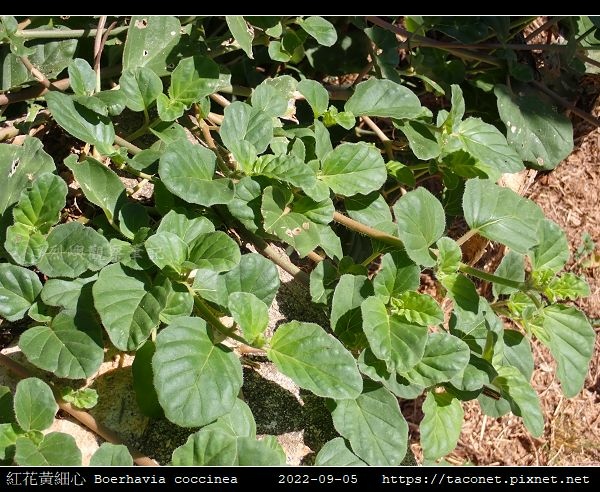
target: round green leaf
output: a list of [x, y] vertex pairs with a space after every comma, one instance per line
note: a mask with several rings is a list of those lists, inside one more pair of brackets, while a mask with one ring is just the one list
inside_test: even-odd
[[316, 16], [312, 16], [304, 19], [299, 23], [303, 30], [307, 32], [311, 36], [321, 45], [327, 46], [329, 47], [334, 45], [337, 40], [337, 33], [335, 27], [328, 21], [322, 17]]
[[427, 340], [427, 327], [407, 323], [395, 315], [389, 316], [385, 305], [378, 297], [374, 296], [366, 299], [361, 306], [363, 321], [363, 329], [373, 353], [377, 358], [387, 362], [391, 371], [405, 372], [411, 368], [420, 361], [424, 353]]
[[220, 417], [213, 423], [203, 428], [205, 430], [216, 430], [227, 433], [235, 437], [256, 437], [256, 424], [251, 410], [246, 403], [238, 398], [229, 413]]
[[197, 102], [215, 92], [222, 86], [228, 85], [229, 77], [225, 80], [221, 80], [219, 72], [219, 65], [212, 60], [205, 57], [196, 56], [182, 59], [173, 71], [171, 75], [171, 84], [169, 87], [169, 94], [173, 99], [182, 103], [188, 107], [195, 102]]
[[20, 381], [17, 385], [14, 398], [14, 408], [16, 420], [22, 429], [26, 431], [35, 430], [41, 431], [50, 427], [54, 421], [55, 414], [59, 410], [52, 391], [50, 387], [44, 382], [37, 378], [28, 378]]
[[382, 187], [387, 178], [387, 171], [382, 157], [378, 149], [363, 142], [357, 143], [344, 143], [338, 146], [323, 159], [321, 173], [319, 178], [330, 187], [333, 192], [345, 196], [352, 196], [358, 194], [367, 194]]
[[57, 327], [49, 326], [38, 326], [30, 328], [19, 337], [19, 346], [29, 361], [36, 366], [53, 373], [58, 377], [70, 379], [83, 379], [93, 376], [99, 368], [104, 359], [104, 350], [87, 334], [72, 327], [66, 328], [63, 323]]
[[348, 399], [337, 401], [335, 408], [332, 412], [333, 423], [337, 431], [350, 442], [353, 452], [370, 466], [398, 466], [402, 461], [407, 451], [408, 426], [400, 410], [396, 397], [383, 387], [371, 383], [365, 386], [364, 392], [355, 399]]
[[390, 80], [372, 78], [358, 84], [353, 94], [345, 105], [345, 111], [349, 111], [356, 116], [371, 116], [390, 117], [398, 119], [416, 119], [424, 114], [424, 110], [417, 96], [409, 89]]
[[126, 106], [133, 111], [141, 112], [150, 107], [150, 106], [162, 92], [163, 88], [162, 82], [159, 76], [153, 71], [146, 67], [135, 67], [137, 68], [124, 70], [119, 80], [120, 89], [126, 98]]
[[365, 462], [358, 458], [349, 448], [345, 440], [341, 437], [337, 437], [325, 444], [318, 453], [315, 459], [315, 466], [367, 466]]
[[181, 273], [183, 264], [189, 256], [188, 245], [175, 234], [168, 232], [159, 232], [149, 237], [145, 243], [145, 248], [149, 258], [161, 269], [168, 267], [176, 272]]
[[444, 210], [440, 202], [430, 192], [422, 187], [407, 193], [399, 199], [393, 208], [398, 225], [399, 235], [403, 242], [409, 257], [418, 264], [426, 266], [434, 266], [435, 262], [429, 251], [429, 247], [443, 235], [445, 228], [445, 217]]
[[213, 179], [216, 158], [213, 152], [199, 145], [195, 145], [186, 140], [176, 140], [168, 145], [160, 159], [159, 166], [159, 173], [163, 183], [170, 192], [188, 202], [206, 206], [229, 203], [233, 198], [233, 188], [230, 179]]
[[310, 390], [318, 396], [337, 399], [356, 398], [362, 390], [362, 379], [358, 370], [353, 356], [343, 346], [340, 342], [328, 334], [317, 324], [293, 321], [280, 326], [271, 340], [271, 346], [266, 353], [281, 372], [289, 377], [302, 388]]
[[36, 446], [34, 442], [27, 437], [22, 437], [18, 438], [16, 443], [15, 462], [22, 466], [81, 466], [82, 456], [80, 451], [74, 438], [70, 435], [58, 432], [53, 432], [44, 436], [40, 444]]
[[220, 135], [225, 146], [235, 154], [239, 146], [239, 141], [245, 141], [252, 145], [257, 153], [261, 153], [266, 150], [273, 137], [273, 125], [272, 118], [257, 108], [253, 108], [249, 105], [242, 102], [236, 101], [225, 108], [223, 121], [220, 131]]
[[2, 263], [0, 266], [0, 315], [10, 321], [16, 321], [22, 319], [26, 313], [35, 301], [42, 288], [42, 284], [37, 276], [34, 272], [18, 266]]
[[568, 243], [565, 232], [561, 229], [559, 225], [549, 219], [544, 219], [538, 231], [538, 243], [532, 250], [530, 255], [532, 266], [534, 270], [541, 270], [548, 269], [555, 273], [560, 271], [568, 260], [570, 255]]
[[112, 343], [121, 350], [126, 351], [135, 350], [143, 344], [150, 334], [152, 330], [158, 326], [160, 313], [163, 306], [158, 297], [160, 293], [151, 284], [145, 274], [126, 268], [119, 264], [113, 264], [103, 269], [93, 287], [94, 304]]
[[206, 324], [201, 318], [177, 318], [169, 327], [159, 333], [156, 342], [156, 352], [153, 357], [154, 381], [159, 400], [167, 418], [178, 425], [185, 427], [192, 427], [205, 425], [228, 413], [234, 405], [242, 383], [242, 372], [240, 362], [234, 354], [223, 346], [214, 344], [208, 335]]
[[71, 88], [77, 95], [91, 95], [95, 92], [96, 86], [96, 73], [85, 59], [78, 58], [74, 58], [69, 65], [68, 71]]
[[225, 289], [228, 295], [238, 292], [248, 292], [254, 295], [268, 306], [272, 304], [280, 285], [280, 281], [277, 269], [273, 263], [261, 255], [254, 253], [250, 253], [241, 256], [239, 264], [223, 276]]
[[454, 377], [462, 372], [469, 362], [470, 350], [467, 344], [455, 336], [444, 333], [429, 334], [427, 343], [423, 357], [412, 369], [404, 374], [407, 379], [422, 386], [427, 387], [451, 380]]
[[88, 270], [93, 271], [99, 270], [107, 264], [111, 258], [110, 246], [106, 238], [91, 228], [77, 222], [63, 223], [54, 228], [47, 237], [48, 247], [37, 266], [41, 272], [50, 277], [59, 277], [76, 278]]
[[155, 343], [149, 339], [143, 346], [136, 351], [135, 358], [132, 364], [133, 385], [138, 405], [143, 414], [155, 418], [164, 418], [164, 413], [159, 403], [155, 388], [153, 382], [153, 377], [152, 358], [156, 349]]
[[250, 29], [243, 16], [226, 16], [226, 23], [231, 33], [236, 41], [250, 59], [253, 59], [252, 44], [254, 36], [254, 31]]
[[240, 262], [241, 256], [240, 250], [236, 242], [224, 232], [217, 231], [203, 234], [197, 237], [191, 245], [187, 262], [196, 268], [209, 269], [219, 272], [231, 270]]
[[420, 284], [420, 268], [412, 261], [408, 257], [404, 251], [395, 251], [390, 253], [386, 253], [381, 260], [381, 268], [375, 277], [373, 281], [374, 290], [377, 295], [385, 298], [386, 302], [392, 297], [396, 297], [408, 290], [416, 290]]
[[392, 299], [392, 303], [393, 311], [404, 318], [409, 322], [425, 326], [438, 325], [444, 322], [444, 314], [436, 300], [429, 295], [420, 293], [413, 291], [405, 291], [397, 297]]
[[90, 466], [133, 466], [133, 459], [126, 446], [122, 445], [117, 445], [106, 442], [104, 442], [92, 456], [90, 459]]
[[462, 252], [457, 242], [450, 238], [446, 237], [442, 237], [436, 243], [438, 250], [437, 265], [438, 271], [444, 274], [453, 274], [458, 270], [462, 257]]
[[53, 174], [48, 173], [40, 176], [34, 181], [31, 188], [22, 194], [21, 198], [13, 210], [13, 215], [15, 222], [38, 230], [45, 235], [50, 229], [59, 219], [60, 211], [64, 208], [67, 192], [67, 185], [61, 178]]
[[205, 217], [200, 216], [196, 216], [192, 213], [182, 212], [171, 210], [162, 219], [157, 229], [157, 233], [168, 232], [176, 235], [185, 242], [188, 246], [192, 244], [196, 238], [202, 234], [215, 231], [213, 223]]
[[421, 444], [423, 448], [424, 455], [426, 459], [434, 460], [443, 457], [449, 453], [455, 448], [460, 436], [464, 414], [460, 401], [448, 393], [439, 393], [429, 392], [423, 404], [423, 409], [424, 417], [420, 424]]
[[489, 180], [473, 179], [467, 181], [463, 198], [463, 207], [465, 219], [470, 227], [486, 238], [506, 245], [514, 251], [525, 254], [538, 243], [538, 231], [544, 220], [544, 214], [537, 204], [519, 195], [510, 189], [501, 187]]
[[54, 279], [49, 279], [44, 285], [40, 295], [43, 302], [50, 306], [62, 307], [62, 308], [75, 310], [83, 290], [87, 284], [93, 282], [97, 279], [97, 275], [86, 277], [80, 277], [72, 280]]
[[236, 464], [237, 458], [237, 438], [225, 432], [217, 431], [202, 430], [190, 436], [185, 444], [174, 450], [172, 456], [172, 464], [175, 466], [232, 466]]
[[153, 281], [155, 286], [164, 290], [164, 294], [165, 302], [160, 314], [160, 319], [164, 324], [169, 324], [178, 317], [190, 315], [193, 309], [194, 300], [192, 295], [186, 286], [180, 283], [172, 282], [168, 277], [160, 276]]
[[336, 286], [331, 305], [330, 326], [337, 338], [345, 344], [351, 347], [360, 347], [365, 345], [363, 329], [363, 320], [360, 307], [363, 301], [374, 292], [370, 280], [364, 275], [358, 275], [344, 274], [340, 278]]
[[20, 223], [17, 223], [7, 228], [6, 233], [6, 240], [4, 246], [5, 249], [16, 263], [25, 266], [29, 266], [37, 264], [47, 249], [48, 245], [45, 236], [36, 230]]
[[329, 104], [329, 94], [322, 84], [314, 80], [304, 79], [298, 83], [297, 90], [304, 96], [311, 107], [315, 118], [317, 118], [327, 111]]

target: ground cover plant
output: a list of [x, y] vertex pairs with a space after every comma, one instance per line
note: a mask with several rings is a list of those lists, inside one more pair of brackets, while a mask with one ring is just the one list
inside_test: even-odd
[[[573, 150], [573, 128], [563, 109], [595, 123], [595, 119], [566, 102], [583, 72], [596, 70], [596, 18], [549, 18], [563, 42], [532, 46], [524, 33], [535, 18], [181, 17], [140, 16], [129, 18], [0, 18], [1, 117], [14, 123], [1, 130], [0, 161], [0, 316], [21, 332], [17, 344], [29, 362], [47, 377], [25, 377], [13, 392], [0, 386], [0, 461], [22, 465], [79, 464], [82, 456], [72, 436], [46, 431], [64, 401], [83, 409], [94, 405], [97, 396], [89, 386], [108, 352], [135, 355], [132, 376], [141, 411], [191, 430], [187, 442], [172, 452], [174, 465], [281, 465], [287, 458], [274, 436], [258, 437], [254, 418], [242, 395], [243, 366], [253, 367], [255, 357], [266, 358], [301, 388], [322, 397], [338, 435], [317, 451], [315, 465], [400, 465], [408, 454], [408, 427], [398, 401], [422, 398], [421, 444], [426, 463], [435, 463], [455, 449], [463, 421], [462, 401], [477, 400], [485, 414], [495, 418], [513, 412], [535, 437], [545, 429], [538, 395], [529, 381], [535, 365], [530, 343], [535, 338], [548, 347], [557, 364], [556, 375], [567, 399], [582, 390], [596, 337], [589, 320], [571, 302], [590, 293], [585, 279], [563, 270], [570, 256], [565, 233], [533, 202], [496, 183], [505, 174], [519, 173], [527, 167], [551, 171]], [[324, 312], [321, 324], [292, 319], [269, 330], [269, 308], [280, 288], [279, 266], [310, 291], [311, 300]], [[503, 261], [492, 272], [481, 268], [465, 247], [476, 240], [504, 245]], [[127, 447], [105, 442], [92, 458], [91, 464], [132, 464]], [[64, 144], [58, 150], [35, 131], [42, 125], [53, 128]], [[270, 243], [283, 244], [289, 256], [281, 256]], [[425, 277], [436, 285], [426, 293]]]

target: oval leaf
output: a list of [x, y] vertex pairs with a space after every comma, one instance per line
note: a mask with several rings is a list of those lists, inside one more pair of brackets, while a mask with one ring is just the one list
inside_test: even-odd
[[310, 390], [318, 396], [337, 399], [356, 398], [362, 390], [362, 379], [358, 370], [353, 356], [343, 346], [340, 342], [328, 334], [317, 324], [293, 321], [280, 326], [271, 340], [271, 346], [266, 353], [281, 372], [289, 377], [302, 388]]
[[158, 335], [156, 342], [156, 352], [153, 358], [154, 380], [159, 400], [167, 418], [178, 425], [185, 427], [203, 426], [228, 413], [235, 404], [242, 382], [242, 372], [239, 360], [230, 350], [221, 345], [215, 345], [208, 335], [206, 324], [202, 319], [182, 317], [176, 320]]
[[440, 202], [430, 192], [423, 188], [419, 188], [406, 194], [400, 198], [393, 208], [397, 220], [400, 237], [410, 258], [418, 264], [426, 266], [434, 266], [435, 262], [429, 251], [429, 247], [443, 235], [445, 228], [445, 217], [444, 210]]
[[343, 438], [337, 437], [326, 443], [320, 450], [315, 459], [315, 466], [367, 466], [366, 463], [359, 458], [351, 451]]
[[105, 441], [91, 457], [89, 465], [92, 466], [133, 466], [133, 459], [126, 446], [122, 445], [117, 445], [106, 442]]
[[423, 409], [424, 417], [420, 424], [421, 442], [425, 458], [432, 460], [440, 458], [448, 454], [455, 448], [460, 436], [464, 414], [460, 401], [456, 399], [448, 393], [439, 393], [429, 392], [423, 404]]
[[415, 119], [424, 114], [424, 111], [418, 98], [411, 90], [390, 80], [381, 80], [372, 78], [357, 85], [354, 93], [345, 104], [345, 111], [349, 111], [356, 116], [371, 116], [390, 117], [398, 119]]
[[58, 432], [53, 432], [44, 436], [40, 444], [36, 446], [34, 442], [27, 437], [22, 437], [18, 438], [16, 443], [15, 462], [22, 466], [81, 466], [82, 455], [74, 438], [70, 435]]
[[50, 427], [54, 421], [55, 414], [59, 410], [52, 391], [50, 387], [44, 382], [37, 378], [28, 378], [20, 381], [17, 385], [14, 398], [14, 408], [16, 420], [22, 429], [26, 431], [36, 430], [41, 431]]
[[2, 263], [0, 266], [0, 315], [10, 321], [16, 321], [22, 319], [26, 313], [35, 301], [42, 288], [42, 284], [37, 276], [34, 272], [18, 266]]
[[402, 461], [407, 451], [408, 426], [400, 410], [396, 397], [387, 390], [378, 385], [371, 384], [366, 386], [363, 393], [355, 399], [337, 401], [335, 409], [332, 413], [333, 422], [337, 431], [348, 440], [355, 454], [369, 465], [374, 466], [398, 466]]

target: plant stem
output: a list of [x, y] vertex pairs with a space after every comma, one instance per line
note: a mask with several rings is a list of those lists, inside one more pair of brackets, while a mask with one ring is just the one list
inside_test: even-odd
[[[92, 416], [88, 413], [77, 409], [68, 403], [63, 401], [55, 392], [55, 396], [60, 409], [68, 413], [86, 427], [107, 441], [116, 444], [123, 444], [122, 439], [115, 433], [100, 423]], [[22, 380], [33, 376], [24, 366], [1, 353], [0, 354], [0, 365], [5, 366]], [[135, 463], [142, 466], [159, 466], [154, 460], [131, 448], [129, 450], [134, 459]]]
[[[30, 30], [20, 30], [15, 33], [16, 36], [26, 39], [65, 39], [89, 37], [95, 37], [97, 34], [97, 29], [60, 30], [28, 29]], [[110, 31], [110, 35], [115, 36], [128, 30], [129, 26], [121, 26]], [[103, 32], [106, 33], [108, 29]]]
[[462, 236], [456, 240], [457, 245], [461, 246], [478, 233], [478, 229], [472, 229], [468, 231]]
[[354, 220], [338, 212], [334, 212], [333, 220], [341, 224], [350, 229], [370, 237], [370, 238], [378, 240], [382, 242], [399, 248], [403, 248], [403, 242], [398, 238], [382, 231], [371, 227]]
[[361, 265], [367, 267], [379, 256], [380, 256], [381, 252], [377, 251], [375, 252], [374, 252], [362, 262], [361, 261]]
[[203, 300], [193, 289], [189, 284], [185, 284], [192, 295], [194, 299], [194, 306], [197, 314], [201, 317], [215, 329], [222, 334], [239, 342], [247, 346], [251, 346], [244, 338], [240, 337], [222, 323]]
[[391, 141], [373, 120], [367, 116], [361, 116], [361, 119], [372, 129], [383, 144], [387, 155], [389, 160], [394, 160], [393, 150]]
[[125, 148], [131, 153], [135, 155], [135, 154], [139, 154], [142, 150], [142, 149], [136, 146], [125, 139], [121, 137], [117, 136], [115, 136], [115, 138], [114, 142], [118, 145]]
[[486, 272], [462, 263], [461, 262], [459, 270], [464, 273], [473, 276], [485, 281], [502, 285], [518, 289], [518, 290], [523, 291], [527, 289], [527, 285], [523, 282], [516, 281], [502, 277], [492, 274]]

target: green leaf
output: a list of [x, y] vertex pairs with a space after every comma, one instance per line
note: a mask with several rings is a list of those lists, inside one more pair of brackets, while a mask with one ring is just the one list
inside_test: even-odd
[[329, 132], [323, 123], [319, 120], [315, 120], [314, 123], [315, 151], [316, 157], [321, 160], [325, 158], [333, 149]]
[[250, 407], [242, 400], [238, 398], [235, 403], [230, 412], [220, 417], [213, 423], [203, 428], [203, 430], [217, 430], [229, 434], [234, 437], [248, 437], [252, 438], [256, 437], [256, 424]]
[[527, 380], [530, 380], [534, 369], [534, 361], [531, 346], [527, 337], [515, 330], [504, 329], [503, 336], [504, 346], [502, 356], [502, 365], [507, 366], [513, 366], [517, 368]]
[[266, 80], [253, 89], [251, 101], [253, 108], [258, 109], [273, 117], [283, 117], [287, 115], [289, 109], [288, 106], [288, 96], [269, 83], [273, 79], [266, 79]]
[[360, 355], [358, 359], [358, 365], [360, 372], [374, 381], [383, 384], [384, 387], [400, 398], [407, 400], [415, 399], [423, 393], [424, 387], [412, 383], [397, 374], [395, 370], [389, 371], [386, 362], [375, 357], [372, 351], [367, 348]]
[[455, 273], [459, 268], [462, 257], [462, 252], [457, 242], [447, 237], [443, 237], [438, 240], [436, 244], [438, 248], [438, 256], [436, 262], [437, 262], [438, 272], [446, 275]]
[[42, 289], [42, 284], [37, 276], [34, 272], [18, 266], [2, 263], [0, 266], [0, 314], [9, 321], [17, 321], [23, 318], [36, 299]]
[[564, 395], [568, 398], [576, 396], [583, 387], [594, 348], [595, 338], [595, 331], [583, 313], [575, 308], [556, 304], [544, 308], [542, 326], [548, 337], [548, 341], [542, 340], [549, 348], [557, 363], [557, 376], [561, 384]]
[[298, 157], [291, 155], [281, 155], [277, 156], [269, 155], [262, 156], [254, 163], [251, 174], [261, 175], [287, 182], [296, 187], [305, 188], [310, 188], [314, 186], [316, 182], [316, 177], [315, 172]]
[[228, 306], [234, 320], [239, 326], [245, 339], [252, 345], [261, 347], [265, 342], [263, 334], [268, 324], [269, 319], [268, 306], [253, 294], [242, 292], [230, 293]]
[[392, 311], [409, 321], [408, 322], [424, 326], [438, 325], [444, 322], [444, 315], [439, 305], [435, 299], [429, 295], [420, 293], [413, 291], [405, 291], [398, 296], [392, 299]]
[[125, 101], [126, 106], [133, 111], [140, 112], [148, 109], [157, 98], [163, 92], [163, 85], [161, 79], [154, 71], [146, 67], [143, 66], [124, 70], [119, 80], [120, 89], [126, 98]]
[[463, 371], [469, 362], [470, 350], [468, 346], [465, 342], [454, 336], [446, 333], [433, 333], [428, 335], [427, 343], [423, 357], [412, 369], [404, 374], [408, 380], [422, 386], [427, 387], [451, 380]]
[[516, 415], [522, 417], [526, 427], [534, 437], [538, 437], [542, 435], [544, 428], [544, 419], [538, 396], [534, 389], [517, 368], [504, 366], [497, 368], [498, 376], [494, 379], [493, 384], [499, 388], [502, 395], [505, 399], [509, 401], [512, 412]]
[[114, 221], [118, 215], [118, 211], [125, 201], [125, 186], [115, 173], [97, 160], [91, 158], [87, 158], [82, 162], [77, 162], [76, 157], [73, 155], [65, 160], [65, 164], [73, 173], [83, 192], [88, 200], [98, 206], [103, 210], [109, 221]]
[[90, 458], [90, 466], [133, 466], [133, 459], [126, 446], [121, 444], [117, 445], [105, 442], [98, 449]]
[[381, 260], [381, 268], [375, 277], [373, 281], [374, 290], [377, 295], [384, 297], [386, 302], [389, 302], [390, 297], [396, 297], [408, 290], [416, 290], [420, 284], [420, 268], [411, 261], [404, 251], [395, 251], [390, 253], [386, 253]]
[[235, 40], [250, 59], [253, 59], [252, 44], [254, 37], [253, 30], [248, 25], [242, 16], [226, 16], [226, 22], [229, 29]]
[[174, 423], [183, 427], [193, 427], [202, 426], [229, 412], [235, 403], [243, 381], [241, 365], [238, 358], [227, 348], [219, 344], [215, 345], [208, 335], [206, 324], [201, 318], [182, 318], [177, 319], [159, 334], [156, 341], [156, 351], [153, 357], [154, 381], [159, 400], [167, 418]]
[[40, 271], [50, 277], [60, 277], [75, 278], [87, 271], [98, 271], [111, 260], [111, 252], [109, 243], [103, 236], [91, 228], [85, 226], [78, 222], [71, 222], [65, 224], [61, 224], [54, 228], [47, 237], [48, 247], [37, 265]]
[[293, 211], [302, 214], [312, 221], [319, 224], [327, 225], [332, 221], [335, 210], [332, 200], [328, 198], [318, 202], [309, 197], [301, 196], [303, 197], [296, 198], [292, 204]]
[[364, 224], [378, 224], [384, 222], [391, 222], [393, 219], [388, 205], [379, 191], [375, 191], [367, 195], [355, 195], [351, 197], [347, 197], [344, 201], [346, 211], [351, 218]]
[[320, 450], [315, 459], [315, 466], [367, 466], [366, 463], [356, 456], [349, 448], [344, 438], [338, 437], [327, 442]]
[[317, 118], [327, 111], [329, 104], [329, 94], [323, 85], [316, 81], [308, 79], [304, 79], [298, 83], [297, 90], [305, 97], [307, 102], [312, 107], [314, 117]]
[[274, 436], [267, 436], [260, 440], [253, 438], [244, 437], [238, 438], [238, 460], [236, 464], [239, 466], [281, 466], [286, 464], [286, 455]]
[[71, 88], [76, 95], [92, 95], [96, 89], [96, 73], [86, 60], [79, 58], [74, 58], [69, 65], [68, 71]]
[[232, 466], [236, 464], [237, 458], [237, 438], [227, 433], [217, 430], [202, 430], [191, 435], [187, 440], [186, 443], [174, 450], [172, 456], [172, 464], [175, 466]]
[[191, 244], [187, 264], [191, 264], [194, 268], [209, 269], [219, 272], [231, 270], [239, 263], [241, 256], [240, 250], [236, 242], [224, 232], [219, 231], [202, 234], [197, 237], [192, 245]]
[[37, 378], [31, 377], [20, 381], [17, 385], [14, 397], [14, 408], [16, 420], [19, 425], [23, 430], [28, 431], [34, 430], [43, 431], [51, 426], [58, 408], [55, 398], [51, 389], [46, 383]]
[[321, 45], [329, 47], [334, 45], [337, 40], [337, 33], [335, 27], [328, 21], [322, 17], [316, 16], [312, 16], [301, 20], [299, 24], [302, 28], [305, 31], [317, 41]]
[[145, 415], [155, 418], [164, 418], [164, 413], [159, 401], [153, 382], [153, 374], [152, 359], [156, 350], [156, 346], [154, 341], [148, 340], [136, 351], [134, 360], [132, 364], [133, 387], [135, 392], [136, 400], [141, 411]]
[[14, 221], [27, 226], [38, 230], [45, 235], [50, 229], [60, 219], [60, 212], [64, 207], [68, 189], [66, 183], [55, 174], [41, 174], [33, 183], [31, 188], [22, 194], [21, 198], [13, 210]]
[[193, 309], [193, 297], [186, 286], [177, 282], [172, 282], [167, 276], [159, 276], [154, 279], [154, 285], [164, 290], [164, 294], [165, 302], [160, 314], [160, 321], [166, 324], [170, 324], [174, 320], [179, 317], [190, 315]]
[[97, 275], [87, 277], [80, 277], [72, 280], [54, 279], [50, 279], [46, 281], [41, 292], [41, 298], [44, 303], [51, 306], [61, 307], [67, 309], [76, 310], [83, 288], [89, 283], [93, 282], [97, 279]]
[[310, 283], [309, 288], [312, 302], [318, 304], [327, 305], [331, 296], [334, 292], [334, 286], [337, 279], [337, 270], [329, 260], [325, 260], [318, 263], [312, 271], [310, 275]]
[[157, 229], [157, 233], [168, 232], [175, 234], [189, 246], [193, 243], [196, 238], [205, 233], [214, 232], [215, 229], [213, 223], [205, 217], [197, 216], [192, 212], [180, 212], [171, 210], [163, 217]]
[[103, 269], [93, 287], [94, 304], [112, 343], [119, 349], [125, 351], [135, 350], [141, 346], [148, 337], [153, 329], [159, 325], [159, 317], [163, 307], [159, 299], [157, 290], [153, 288], [149, 280], [143, 273], [131, 270], [118, 264], [113, 264]]
[[181, 102], [177, 100], [170, 98], [162, 93], [157, 96], [157, 109], [159, 117], [162, 121], [171, 122], [182, 116], [185, 111], [185, 105]]
[[438, 157], [441, 153], [441, 149], [436, 137], [431, 128], [427, 125], [418, 121], [404, 121], [396, 125], [404, 134], [408, 140], [410, 148], [418, 159], [425, 161]]
[[380, 298], [374, 296], [366, 299], [361, 306], [363, 322], [363, 329], [369, 342], [370, 347], [375, 357], [386, 362], [390, 372], [405, 372], [409, 370], [419, 362], [423, 356], [428, 339], [426, 327], [408, 323], [403, 320], [396, 315], [389, 315], [385, 305]]
[[273, 263], [259, 254], [253, 253], [241, 255], [239, 264], [223, 276], [225, 290], [228, 296], [236, 292], [245, 292], [254, 294], [257, 298], [263, 301], [267, 306], [271, 305], [279, 288], [280, 282], [277, 269]]
[[407, 451], [408, 426], [399, 408], [397, 399], [386, 389], [378, 385], [369, 384], [365, 386], [363, 393], [355, 399], [348, 399], [337, 401], [335, 408], [332, 412], [333, 423], [337, 431], [350, 442], [353, 452], [370, 466], [398, 466], [402, 461]]
[[570, 256], [569, 247], [566, 235], [559, 225], [549, 219], [544, 219], [541, 223], [538, 232], [538, 244], [534, 246], [531, 252], [530, 257], [534, 271], [549, 270], [555, 273], [559, 272], [563, 268]]
[[[503, 257], [500, 264], [494, 273], [494, 275], [519, 282], [523, 282], [525, 278], [525, 273], [524, 256], [516, 252], [511, 250]], [[497, 283], [493, 283], [492, 287], [494, 296], [497, 297], [500, 295], [509, 295], [517, 291], [517, 289]]]
[[544, 290], [544, 294], [551, 302], [555, 302], [558, 300], [576, 300], [576, 299], [589, 296], [590, 292], [589, 286], [585, 279], [572, 273], [566, 273], [552, 279], [547, 285]]
[[168, 267], [178, 273], [182, 273], [182, 266], [189, 256], [189, 251], [188, 246], [180, 237], [173, 233], [169, 232], [158, 232], [147, 239], [145, 243], [145, 249], [151, 261], [162, 270]]
[[448, 454], [456, 447], [461, 431], [464, 414], [464, 412], [460, 402], [447, 392], [441, 393], [429, 392], [423, 404], [423, 409], [424, 417], [420, 424], [421, 443], [425, 458], [433, 460], [440, 458]]
[[2, 423], [0, 426], [0, 460], [10, 460], [11, 463], [14, 456], [15, 445], [18, 438], [22, 435], [22, 431], [16, 424], [10, 423]]
[[451, 109], [445, 122], [444, 125], [448, 127], [449, 131], [456, 132], [464, 116], [465, 110], [465, 103], [462, 91], [459, 85], [453, 84], [451, 86]]
[[377, 148], [362, 142], [357, 143], [344, 143], [338, 146], [323, 159], [321, 172], [319, 178], [332, 189], [334, 193], [346, 196], [352, 196], [359, 193], [366, 194], [381, 188], [387, 179], [387, 173], [384, 162]]
[[341, 399], [348, 398], [356, 398], [362, 390], [362, 379], [356, 365], [354, 358], [351, 353], [346, 350], [340, 342], [328, 334], [317, 324], [293, 321], [280, 326], [271, 340], [271, 346], [267, 351], [267, 355], [282, 373], [291, 378], [295, 383], [321, 397]]
[[188, 202], [206, 206], [228, 203], [233, 199], [234, 194], [231, 181], [227, 179], [213, 179], [216, 158], [213, 152], [199, 145], [195, 145], [186, 140], [177, 140], [167, 145], [159, 163], [159, 173], [162, 181], [170, 192]]
[[396, 203], [393, 208], [398, 225], [399, 235], [403, 242], [409, 257], [418, 264], [426, 266], [435, 266], [435, 259], [430, 255], [429, 247], [443, 235], [445, 228], [445, 215], [442, 205], [430, 192], [423, 188], [418, 188], [402, 196]]
[[[97, 147], [100, 152], [108, 155], [113, 153], [113, 145], [115, 137], [115, 133], [113, 125], [110, 119], [105, 115], [101, 114], [78, 102], [74, 98], [60, 92], [56, 91], [48, 93], [44, 96], [54, 119], [63, 128], [70, 134], [76, 138]], [[102, 104], [97, 98], [98, 103]]]
[[464, 150], [489, 169], [489, 173], [515, 173], [524, 169], [522, 160], [512, 147], [508, 145], [506, 139], [495, 126], [485, 123], [481, 119], [470, 117], [460, 123], [457, 131], [458, 137]]
[[538, 231], [544, 219], [543, 213], [537, 204], [519, 195], [510, 189], [501, 187], [489, 180], [473, 179], [467, 181], [463, 198], [463, 206], [465, 219], [470, 227], [488, 239], [502, 243], [518, 253], [526, 253], [538, 243]]
[[256, 153], [261, 153], [266, 150], [273, 136], [273, 125], [272, 118], [257, 108], [253, 108], [248, 104], [236, 101], [225, 108], [223, 122], [219, 133], [225, 146], [236, 155], [241, 141], [245, 141], [253, 146]]
[[21, 466], [81, 466], [82, 456], [80, 451], [74, 438], [70, 435], [58, 432], [53, 432], [44, 436], [40, 444], [36, 445], [32, 440], [27, 437], [19, 437], [16, 443], [15, 462]]
[[181, 26], [179, 21], [176, 17], [168, 16], [134, 16], [130, 20], [128, 33], [123, 52], [123, 69], [135, 69], [139, 67], [146, 67], [154, 71], [160, 76], [166, 75], [171, 53], [180, 40], [181, 34]]
[[418, 98], [410, 89], [389, 80], [383, 80], [372, 78], [358, 84], [353, 94], [345, 105], [345, 111], [349, 111], [356, 116], [372, 116], [389, 117], [397, 119], [416, 119], [429, 112], [424, 110]]
[[330, 318], [330, 327], [337, 337], [345, 344], [351, 347], [359, 347], [365, 345], [363, 329], [363, 320], [361, 312], [361, 306], [364, 300], [373, 294], [373, 288], [371, 283], [365, 275], [357, 275], [345, 274], [340, 277], [333, 296]]
[[557, 112], [550, 100], [539, 98], [539, 92], [534, 92], [521, 87], [515, 94], [507, 86], [496, 84], [493, 91], [496, 96], [499, 115], [507, 129], [506, 137], [509, 144], [518, 154], [522, 160], [530, 163], [539, 168], [547, 170], [553, 169], [565, 158], [570, 154], [573, 148], [573, 127], [570, 119], [563, 114]]
[[282, 240], [287, 242], [295, 248], [300, 256], [304, 256], [314, 249], [320, 242], [321, 238], [318, 230], [304, 215], [294, 212], [290, 212], [288, 206], [292, 200], [292, 192], [288, 189], [270, 186], [264, 189], [263, 194], [261, 210], [264, 221], [264, 225], [265, 231], [274, 234]]
[[205, 97], [211, 95], [225, 85], [228, 85], [228, 80], [223, 80], [220, 78], [219, 65], [210, 59], [205, 57], [196, 56], [182, 59], [172, 73], [171, 78], [171, 84], [169, 88], [169, 94], [171, 98], [180, 102], [189, 107], [191, 104], [199, 101]]
[[96, 390], [91, 388], [83, 388], [75, 390], [67, 386], [66, 388], [62, 388], [60, 393], [63, 400], [77, 408], [82, 409], [90, 409], [96, 406], [98, 402], [98, 394]]
[[27, 136], [21, 146], [4, 144], [0, 144], [0, 180], [0, 217], [12, 205], [20, 199], [22, 191], [29, 187], [32, 181], [42, 174], [54, 172], [55, 166], [52, 157], [43, 150], [43, 145], [40, 139]]
[[38, 231], [20, 223], [16, 223], [6, 229], [6, 240], [4, 246], [5, 249], [10, 255], [15, 262], [25, 266], [29, 266], [37, 264], [47, 249], [48, 245], [45, 237]]
[[29, 361], [34, 365], [52, 373], [61, 378], [74, 379], [85, 379], [94, 375], [103, 361], [104, 355], [103, 347], [99, 346], [88, 334], [64, 323], [53, 326], [36, 326], [28, 329], [19, 337], [19, 346]]

